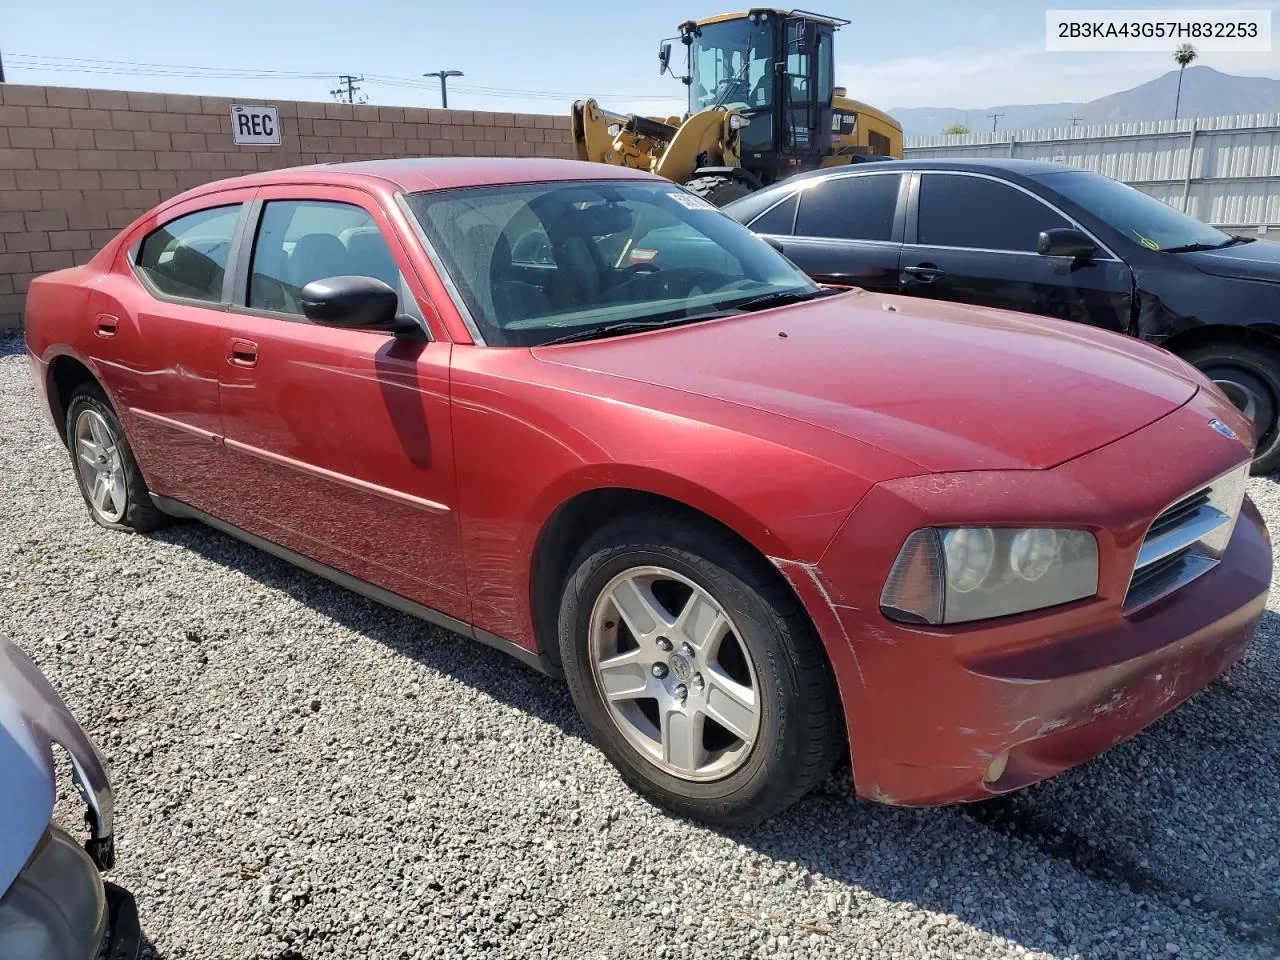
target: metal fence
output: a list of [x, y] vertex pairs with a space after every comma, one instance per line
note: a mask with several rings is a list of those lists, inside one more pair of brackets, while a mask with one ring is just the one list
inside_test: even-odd
[[1259, 114], [1058, 128], [1041, 130], [909, 138], [904, 148], [907, 159], [981, 157], [1012, 157], [1054, 162], [1093, 170], [1131, 185], [1209, 224], [1226, 229], [1280, 232], [1280, 113]]

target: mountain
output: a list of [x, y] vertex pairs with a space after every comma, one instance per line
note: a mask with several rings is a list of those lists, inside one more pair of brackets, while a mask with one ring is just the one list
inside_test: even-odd
[[[1066, 102], [1032, 105], [1006, 105], [966, 110], [955, 108], [899, 108], [888, 111], [902, 123], [906, 136], [938, 134], [952, 123], [966, 123], [975, 133], [992, 129], [989, 114], [1000, 113], [999, 130], [1017, 130], [1070, 125], [1074, 116], [1082, 125], [1165, 119], [1172, 118], [1179, 71], [1174, 70], [1131, 89], [1107, 95], [1089, 102]], [[1183, 80], [1179, 117], [1190, 117], [1273, 112], [1280, 108], [1280, 79], [1228, 75], [1207, 66], [1188, 67]]]

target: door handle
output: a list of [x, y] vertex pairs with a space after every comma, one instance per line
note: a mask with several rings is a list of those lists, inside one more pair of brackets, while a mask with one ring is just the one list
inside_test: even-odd
[[929, 263], [923, 263], [918, 265], [903, 267], [902, 272], [911, 276], [921, 283], [931, 283], [940, 278], [945, 276], [946, 272]]
[[118, 327], [119, 321], [117, 317], [107, 314], [100, 314], [95, 319], [95, 335], [101, 338], [110, 338], [116, 335]]
[[250, 368], [255, 367], [258, 361], [258, 346], [255, 342], [239, 338], [233, 338], [230, 342], [228, 350], [228, 362], [236, 366]]

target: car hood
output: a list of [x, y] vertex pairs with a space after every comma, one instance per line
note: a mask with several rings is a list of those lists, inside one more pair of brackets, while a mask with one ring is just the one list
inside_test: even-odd
[[1217, 276], [1280, 283], [1280, 243], [1263, 240], [1256, 240], [1249, 243], [1235, 245], [1218, 250], [1199, 251], [1173, 255], [1184, 259], [1203, 272]]
[[1016, 313], [857, 291], [797, 305], [648, 333], [535, 349], [538, 359], [730, 402], [831, 430], [916, 463], [926, 471], [1047, 468], [1076, 457], [1140, 429], [1189, 401], [1199, 388], [1153, 347], [1090, 328]]
[[51, 746], [56, 743], [69, 754], [76, 783], [88, 805], [94, 838], [101, 843], [110, 844], [113, 819], [113, 799], [101, 757], [53, 688], [25, 654], [0, 633], [0, 785], [0, 896], [6, 891], [25, 864], [50, 823], [57, 786]]

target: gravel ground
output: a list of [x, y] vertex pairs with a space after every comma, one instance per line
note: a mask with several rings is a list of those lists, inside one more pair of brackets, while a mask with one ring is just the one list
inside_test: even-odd
[[[845, 770], [793, 810], [757, 829], [720, 832], [667, 816], [633, 795], [585, 737], [562, 686], [493, 651], [391, 612], [201, 526], [180, 524], [149, 538], [115, 534], [92, 525], [76, 493], [66, 455], [37, 407], [19, 340], [0, 340], [0, 625], [47, 673], [106, 755], [117, 790], [119, 866], [112, 877], [137, 894], [150, 957], [298, 960], [326, 957], [1123, 957], [1280, 957], [1280, 617], [1270, 612], [1242, 668], [1134, 740], [1068, 775], [994, 804], [925, 811], [895, 810], [854, 800]], [[1254, 479], [1250, 492], [1274, 524], [1280, 521], [1280, 486]], [[78, 808], [64, 795], [58, 811], [79, 830]]]

